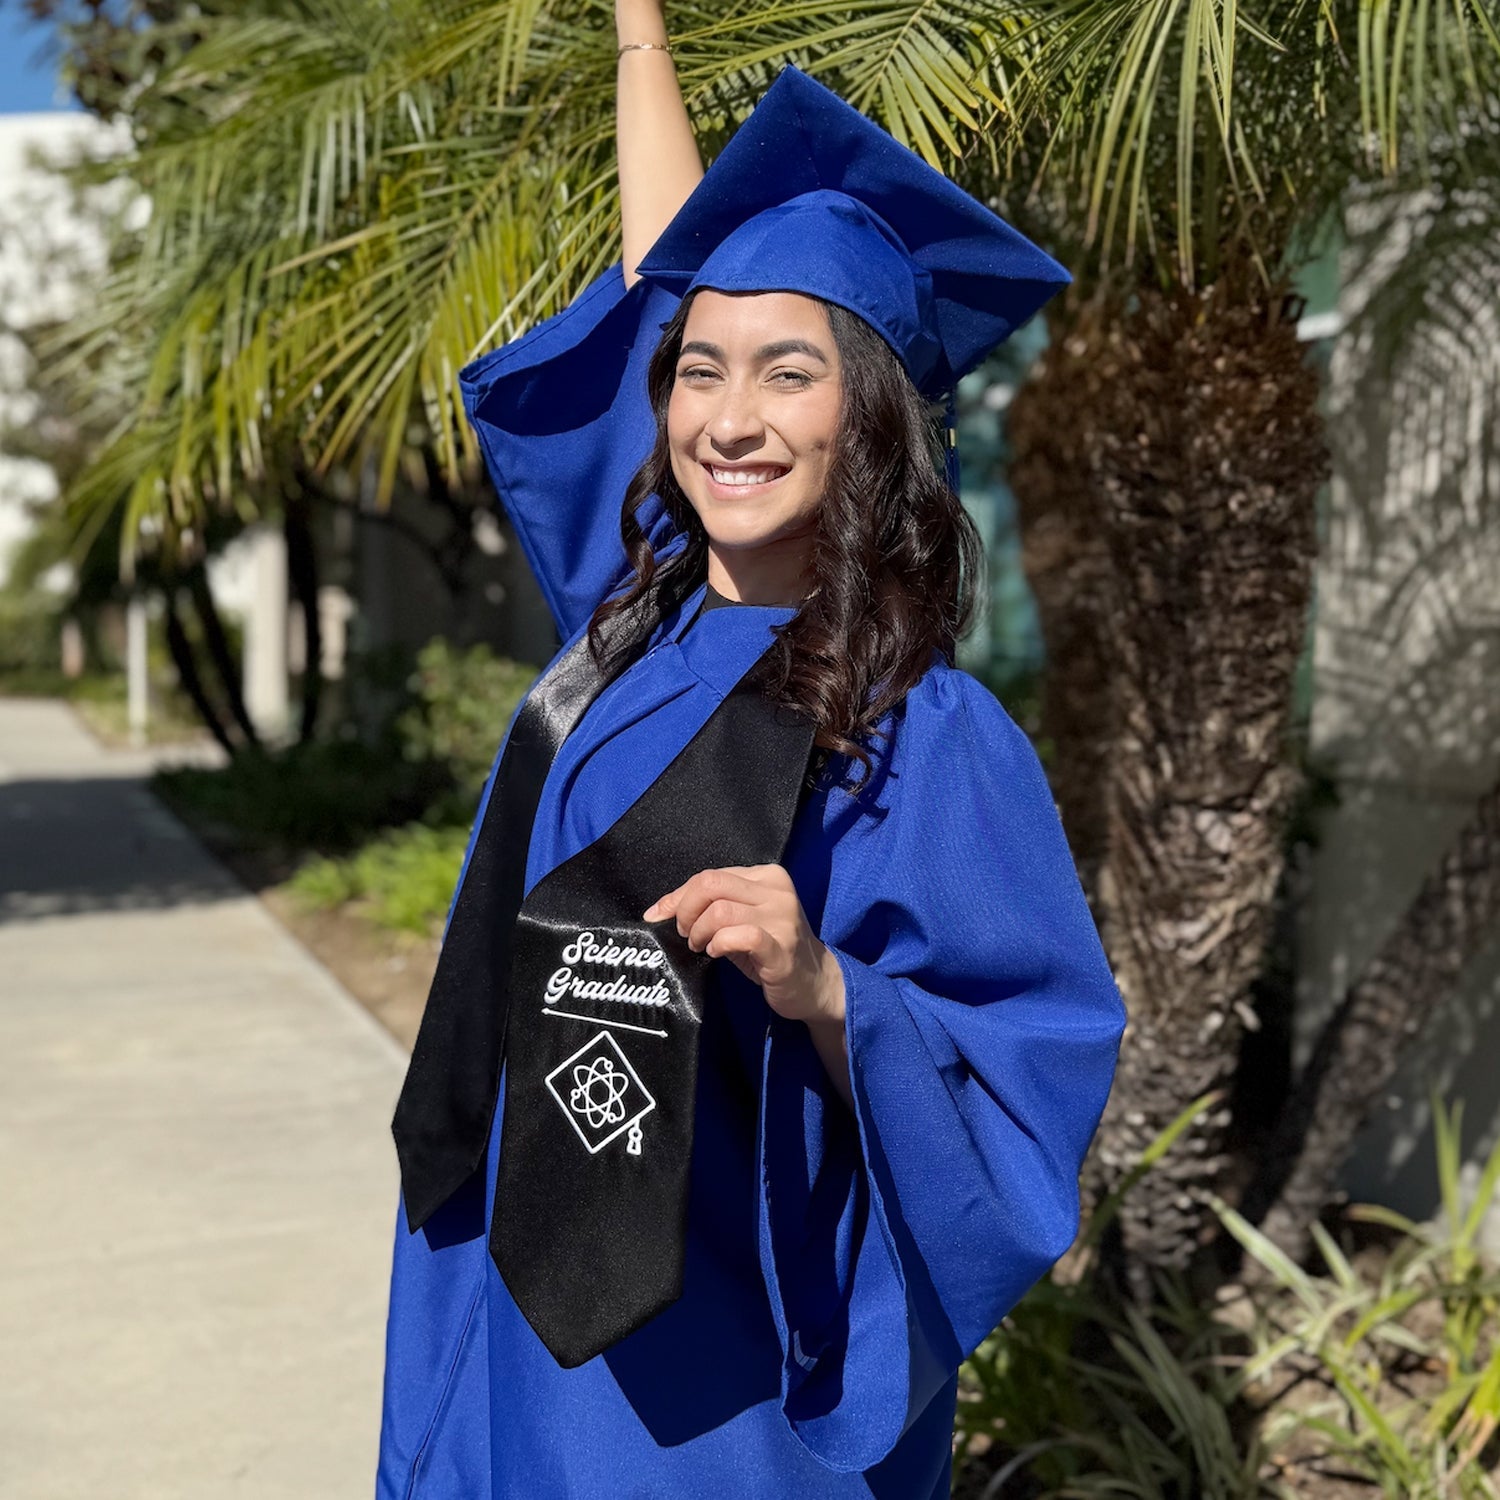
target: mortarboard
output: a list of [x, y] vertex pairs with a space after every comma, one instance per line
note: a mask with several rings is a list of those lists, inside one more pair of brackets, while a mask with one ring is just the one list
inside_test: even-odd
[[1012, 227], [832, 92], [793, 66], [783, 70], [637, 268], [642, 278], [680, 296], [703, 286], [726, 292], [796, 291], [843, 306], [869, 323], [896, 352], [919, 391], [930, 398], [944, 394], [1071, 279], [1065, 270]]

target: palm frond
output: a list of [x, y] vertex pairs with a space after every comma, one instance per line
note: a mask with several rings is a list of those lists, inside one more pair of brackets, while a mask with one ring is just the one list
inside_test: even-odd
[[[132, 514], [171, 530], [256, 479], [279, 443], [305, 445], [320, 467], [375, 462], [386, 495], [408, 444], [434, 444], [455, 483], [478, 457], [458, 400], [457, 371], [480, 351], [554, 311], [617, 256], [618, 210], [613, 174], [613, 11], [596, 0], [261, 0], [212, 10], [183, 25], [177, 57], [136, 101], [141, 145], [127, 167], [151, 214], [121, 242], [112, 276], [59, 355], [81, 370], [107, 351], [136, 421], [118, 440], [141, 469], [130, 490]], [[1298, 225], [1321, 212], [1361, 167], [1387, 171], [1462, 133], [1475, 97], [1494, 97], [1500, 42], [1480, 0], [1273, 0], [1253, 13], [1241, 0], [1054, 0], [1043, 9], [1005, 0], [686, 1], [671, 10], [681, 81], [710, 152], [730, 134], [784, 61], [803, 65], [925, 157], [1041, 234], [1085, 277], [1122, 271], [1193, 283], [1237, 256], [1273, 278]], [[123, 460], [106, 451], [90, 492], [113, 485]]]

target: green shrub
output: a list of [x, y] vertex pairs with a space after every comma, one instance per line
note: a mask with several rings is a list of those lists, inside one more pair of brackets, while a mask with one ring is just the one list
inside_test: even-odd
[[1336, 1458], [1339, 1468], [1392, 1500], [1495, 1500], [1500, 1459], [1500, 1271], [1484, 1263], [1477, 1247], [1483, 1219], [1500, 1185], [1500, 1142], [1493, 1148], [1471, 1202], [1463, 1204], [1460, 1191], [1460, 1104], [1451, 1111], [1432, 1100], [1443, 1209], [1436, 1226], [1419, 1225], [1379, 1205], [1356, 1205], [1349, 1216], [1396, 1236], [1376, 1275], [1362, 1274], [1321, 1224], [1312, 1232], [1328, 1274], [1315, 1277], [1294, 1264], [1231, 1208], [1216, 1205], [1226, 1226], [1283, 1294], [1258, 1307], [1255, 1357], [1246, 1367], [1247, 1378], [1295, 1380], [1315, 1394], [1297, 1412], [1296, 1428], [1311, 1455]]
[[458, 788], [475, 799], [487, 778], [511, 715], [538, 673], [534, 667], [496, 656], [483, 644], [460, 652], [439, 637], [422, 648], [408, 685], [413, 701], [396, 719], [396, 734], [408, 759], [446, 764]]
[[467, 841], [468, 829], [455, 825], [441, 827], [413, 824], [380, 835], [353, 854], [340, 859], [322, 858], [309, 861], [288, 881], [288, 888], [308, 906], [327, 909], [348, 905], [385, 929], [435, 936], [440, 930], [455, 886]]
[[218, 769], [185, 768], [157, 774], [152, 784], [166, 800], [190, 818], [231, 833], [251, 846], [336, 853], [353, 849], [379, 829], [412, 820], [427, 810], [452, 786], [447, 770], [349, 740], [296, 746], [274, 753], [244, 750], [226, 767]]
[[1249, 1352], [1245, 1332], [1170, 1278], [1161, 1278], [1149, 1310], [1123, 1305], [1100, 1278], [1095, 1250], [1126, 1192], [1221, 1096], [1214, 1093], [1194, 1102], [1149, 1150], [1120, 1190], [1095, 1210], [1068, 1262], [1038, 1284], [963, 1367], [955, 1435], [955, 1493], [976, 1496], [1078, 1497], [1133, 1496], [1143, 1500], [1262, 1500], [1285, 1492], [1265, 1476], [1268, 1452], [1235, 1368]]
[[48, 669], [38, 668], [0, 669], [0, 696], [27, 698], [64, 698], [70, 696], [71, 682], [58, 667]]
[[[1476, 1250], [1481, 1221], [1500, 1184], [1500, 1145], [1487, 1163], [1471, 1203], [1459, 1198], [1459, 1115], [1434, 1102], [1444, 1214], [1437, 1228], [1415, 1224], [1381, 1207], [1355, 1207], [1349, 1216], [1395, 1236], [1387, 1252], [1359, 1266], [1320, 1225], [1313, 1233], [1328, 1270], [1320, 1277], [1293, 1264], [1230, 1207], [1215, 1205], [1224, 1223], [1264, 1274], [1264, 1284], [1223, 1286], [1215, 1299], [1189, 1293], [1177, 1277], [1158, 1277], [1148, 1306], [1128, 1306], [1101, 1283], [1093, 1253], [1123, 1194], [1102, 1204], [1064, 1265], [1036, 1286], [963, 1368], [955, 1437], [955, 1495], [1055, 1500], [1127, 1495], [1143, 1500], [1254, 1500], [1322, 1493], [1319, 1476], [1333, 1475], [1392, 1500], [1495, 1500], [1500, 1441], [1500, 1274]], [[1166, 1135], [1174, 1139], [1210, 1100], [1197, 1102]], [[1164, 1152], [1158, 1141], [1122, 1191]]]
[[[154, 784], [162, 796], [189, 818], [251, 846], [335, 856], [354, 853], [392, 866], [378, 877], [348, 875], [356, 884], [344, 889], [332, 869], [319, 865], [304, 878], [305, 893], [317, 892], [322, 905], [374, 899], [384, 923], [417, 930], [427, 924], [434, 909], [444, 912], [457, 866], [448, 856], [455, 839], [461, 849], [482, 787], [514, 708], [537, 673], [533, 668], [495, 657], [485, 646], [459, 651], [436, 639], [420, 652], [415, 669], [399, 674], [406, 697], [392, 724], [370, 744], [352, 739], [321, 741], [271, 752], [244, 750], [224, 769], [188, 768], [158, 775]], [[393, 845], [377, 840], [378, 854], [361, 849], [384, 830], [417, 821], [424, 825]], [[435, 895], [438, 872], [450, 865], [446, 890]]]
[[0, 591], [0, 674], [8, 679], [14, 676], [18, 682], [44, 678], [60, 672], [60, 613], [58, 601], [43, 595], [31, 593], [17, 594]]

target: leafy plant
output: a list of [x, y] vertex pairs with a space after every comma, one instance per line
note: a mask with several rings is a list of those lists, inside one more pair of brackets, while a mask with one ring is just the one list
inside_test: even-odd
[[[153, 207], [148, 221], [122, 231], [111, 276], [60, 348], [77, 364], [109, 348], [131, 411], [74, 493], [87, 508], [124, 506], [131, 539], [147, 517], [175, 534], [259, 472], [279, 433], [295, 433], [322, 465], [371, 458], [380, 495], [388, 496], [413, 435], [436, 446], [456, 483], [478, 454], [461, 412], [455, 372], [470, 358], [555, 310], [618, 254], [608, 7], [484, 0], [310, 0], [293, 8], [265, 3], [197, 7], [145, 37], [168, 61], [143, 71], [129, 106], [137, 137], [130, 178]], [[1283, 0], [1255, 14], [1211, 1], [1074, 0], [1028, 16], [985, 0], [870, 0], [858, 6], [680, 3], [671, 7], [681, 80], [708, 147], [714, 150], [786, 60], [806, 66], [933, 163], [956, 171], [972, 189], [1047, 218], [1053, 242], [1086, 243], [1101, 267], [1141, 258], [1189, 283], [1213, 273], [1227, 245], [1271, 273], [1295, 225], [1320, 218], [1356, 169], [1393, 171], [1492, 92], [1497, 33], [1481, 0], [1419, 0], [1394, 8]]]
[[434, 638], [419, 653], [415, 670], [407, 683], [414, 700], [396, 719], [395, 731], [408, 760], [441, 762], [449, 768], [462, 795], [474, 800], [483, 787], [512, 714], [537, 674], [534, 667], [496, 656], [485, 644], [458, 651], [444, 638]]
[[457, 826], [435, 827], [415, 823], [380, 835], [353, 854], [343, 858], [314, 858], [302, 866], [288, 883], [288, 889], [309, 907], [328, 909], [347, 906], [385, 929], [427, 936], [437, 932], [451, 899], [467, 841], [467, 829]]
[[1259, 1431], [1239, 1370], [1247, 1351], [1244, 1330], [1189, 1292], [1181, 1279], [1169, 1273], [1155, 1278], [1149, 1310], [1123, 1304], [1099, 1275], [1098, 1245], [1129, 1192], [1221, 1097], [1215, 1092], [1194, 1101], [1154, 1142], [1119, 1187], [1090, 1214], [1067, 1264], [1037, 1285], [964, 1367], [956, 1426], [957, 1479], [983, 1455], [992, 1470], [975, 1496], [1029, 1494], [1061, 1497], [1134, 1496], [1142, 1500], [1257, 1500], [1285, 1493], [1268, 1478], [1268, 1437]]
[[[1038, 1287], [965, 1367], [965, 1395], [958, 1412], [959, 1468], [999, 1440], [1005, 1456], [977, 1495], [1031, 1494], [1060, 1497], [1134, 1496], [1144, 1500], [1254, 1500], [1287, 1493], [1268, 1474], [1268, 1435], [1259, 1431], [1236, 1369], [1245, 1336], [1213, 1308], [1204, 1308], [1168, 1275], [1150, 1312], [1115, 1304], [1088, 1280], [1066, 1288], [1049, 1279]], [[1030, 1488], [1006, 1488], [1017, 1479]]]
[[222, 769], [185, 768], [157, 774], [152, 784], [166, 800], [191, 818], [230, 832], [248, 845], [295, 850], [343, 851], [355, 847], [377, 829], [411, 820], [421, 814], [450, 784], [442, 766], [411, 762], [351, 740], [297, 746], [271, 754], [247, 749]]
[[1478, 1234], [1500, 1183], [1500, 1144], [1485, 1163], [1470, 1199], [1461, 1192], [1459, 1137], [1462, 1109], [1433, 1105], [1443, 1213], [1436, 1225], [1421, 1225], [1380, 1206], [1355, 1207], [1349, 1217], [1393, 1236], [1386, 1254], [1352, 1259], [1321, 1225], [1313, 1231], [1329, 1274], [1319, 1276], [1299, 1267], [1233, 1209], [1218, 1201], [1215, 1210], [1267, 1277], [1254, 1292], [1229, 1284], [1212, 1299], [1194, 1293], [1173, 1273], [1153, 1277], [1149, 1306], [1125, 1305], [1099, 1277], [1093, 1252], [1128, 1192], [1217, 1099], [1208, 1095], [1181, 1116], [1086, 1223], [1072, 1255], [1030, 1293], [963, 1368], [955, 1436], [955, 1495], [975, 1500], [997, 1497], [1222, 1497], [1227, 1500], [1306, 1494], [1311, 1477], [1331, 1470], [1396, 1500], [1494, 1500], [1497, 1432], [1500, 1428], [1500, 1271], [1483, 1260]]
[[0, 590], [0, 676], [39, 677], [59, 671], [59, 649], [58, 642], [59, 612], [56, 602], [33, 594], [16, 594]]
[[1262, 1308], [1256, 1332], [1258, 1350], [1244, 1373], [1254, 1380], [1289, 1372], [1327, 1392], [1303, 1411], [1299, 1423], [1344, 1469], [1361, 1476], [1393, 1500], [1443, 1500], [1452, 1496], [1491, 1500], [1496, 1496], [1493, 1444], [1500, 1421], [1500, 1272], [1484, 1263], [1477, 1239], [1500, 1182], [1500, 1142], [1481, 1170], [1472, 1200], [1465, 1204], [1461, 1191], [1459, 1146], [1462, 1105], [1448, 1109], [1435, 1097], [1432, 1106], [1443, 1211], [1435, 1225], [1422, 1225], [1380, 1205], [1355, 1205], [1349, 1218], [1394, 1232], [1397, 1241], [1374, 1279], [1363, 1278], [1327, 1229], [1315, 1224], [1312, 1234], [1329, 1274], [1318, 1278], [1303, 1270], [1228, 1205], [1216, 1204], [1222, 1221], [1260, 1268], [1290, 1296]]

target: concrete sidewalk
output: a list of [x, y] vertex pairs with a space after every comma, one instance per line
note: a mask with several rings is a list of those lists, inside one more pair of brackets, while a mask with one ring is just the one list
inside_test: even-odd
[[7, 1500], [367, 1500], [373, 1494], [386, 1296], [398, 1185], [389, 1121], [405, 1065], [401, 1049], [145, 791], [146, 757], [101, 751], [63, 705], [0, 699], [0, 1495]]

